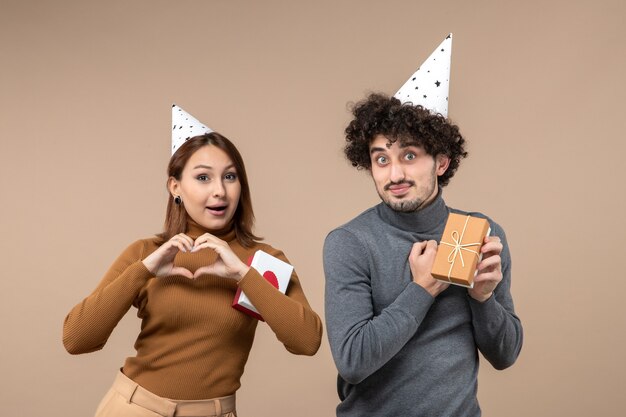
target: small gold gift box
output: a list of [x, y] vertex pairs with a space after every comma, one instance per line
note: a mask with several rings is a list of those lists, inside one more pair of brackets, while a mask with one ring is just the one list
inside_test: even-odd
[[486, 219], [450, 213], [439, 246], [431, 274], [435, 279], [466, 287], [472, 288], [474, 278], [476, 274], [476, 267], [481, 258], [480, 249], [483, 245], [484, 239], [490, 232], [490, 226]]

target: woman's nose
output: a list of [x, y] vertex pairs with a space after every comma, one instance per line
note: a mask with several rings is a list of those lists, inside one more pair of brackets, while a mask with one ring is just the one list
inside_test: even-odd
[[221, 181], [216, 181], [214, 184], [214, 189], [213, 187], [212, 193], [214, 197], [223, 197], [225, 194], [225, 189]]

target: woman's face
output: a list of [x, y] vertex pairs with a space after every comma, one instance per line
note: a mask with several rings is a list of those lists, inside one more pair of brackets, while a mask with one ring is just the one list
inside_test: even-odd
[[216, 230], [224, 228], [231, 222], [237, 208], [241, 192], [241, 187], [237, 171], [230, 157], [221, 149], [213, 145], [207, 145], [197, 150], [187, 162], [183, 170], [180, 181], [170, 179], [170, 192], [175, 196], [180, 196], [182, 200], [187, 213], [194, 221], [209, 230]]

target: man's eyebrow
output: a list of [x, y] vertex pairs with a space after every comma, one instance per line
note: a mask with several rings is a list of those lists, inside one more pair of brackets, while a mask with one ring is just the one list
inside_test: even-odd
[[386, 151], [386, 149], [379, 147], [374, 147], [370, 149], [370, 154], [373, 154], [377, 152], [382, 152]]

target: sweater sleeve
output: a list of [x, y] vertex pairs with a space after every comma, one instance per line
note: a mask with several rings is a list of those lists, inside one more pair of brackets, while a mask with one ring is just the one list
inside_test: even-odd
[[503, 279], [496, 288], [493, 295], [483, 303], [479, 302], [468, 296], [472, 315], [472, 321], [476, 343], [483, 356], [497, 369], [505, 369], [514, 363], [520, 352], [523, 340], [523, 331], [520, 319], [515, 315], [513, 300], [510, 292], [511, 282], [511, 257], [503, 228], [492, 222], [493, 235], [500, 236], [503, 246], [501, 257]]
[[[275, 334], [278, 340], [282, 342], [290, 353], [312, 356], [317, 352], [321, 343], [323, 329], [320, 317], [309, 305], [295, 270], [293, 271], [286, 294], [282, 294], [264, 278], [253, 267], [238, 284]], [[262, 249], [285, 262], [290, 263], [282, 251], [270, 247]]]
[[130, 245], [117, 259], [109, 269], [95, 290], [86, 298], [72, 309], [66, 317], [63, 326], [63, 343], [67, 351], [72, 354], [78, 354], [91, 352], [102, 349], [116, 325], [130, 308], [140, 291], [147, 281], [152, 276], [141, 261], [143, 255], [145, 243], [140, 240]]
[[391, 304], [375, 316], [372, 296], [371, 277], [368, 262], [370, 256], [365, 246], [351, 233], [343, 229], [336, 229], [327, 236], [324, 248], [324, 267], [326, 279], [325, 300], [326, 324], [332, 354], [339, 373], [343, 379], [352, 384], [359, 383], [379, 369], [398, 353], [407, 342], [416, 332], [434, 301], [433, 297], [417, 284], [410, 282]]

